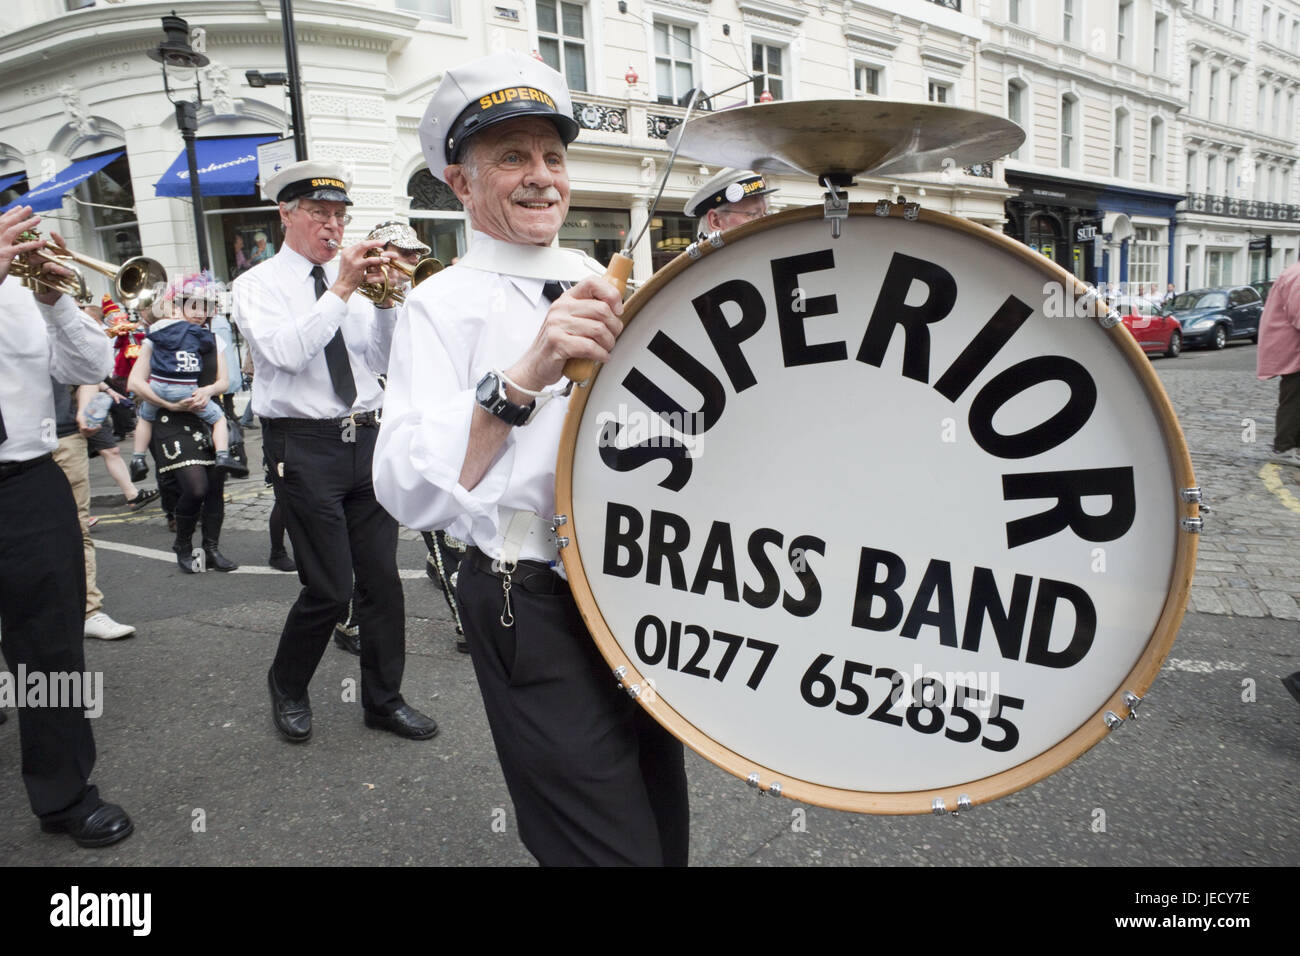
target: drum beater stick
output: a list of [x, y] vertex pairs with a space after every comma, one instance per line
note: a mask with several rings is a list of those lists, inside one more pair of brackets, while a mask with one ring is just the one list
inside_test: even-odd
[[[636, 236], [623, 247], [622, 251], [613, 256], [605, 274], [604, 278], [616, 287], [621, 297], [625, 295], [627, 282], [633, 269], [632, 251], [645, 233], [653, 219], [658, 204], [672, 170], [675, 159], [684, 139], [683, 134], [671, 152], [655, 198], [648, 210], [646, 218]], [[572, 382], [583, 386], [593, 375], [597, 364], [593, 359], [574, 359], [567, 361], [562, 373]], [[695, 104], [700, 97], [700, 90], [696, 87], [688, 101], [681, 125], [684, 127], [689, 120]], [[716, 92], [710, 98], [721, 95], [760, 78], [763, 74], [758, 74]]]

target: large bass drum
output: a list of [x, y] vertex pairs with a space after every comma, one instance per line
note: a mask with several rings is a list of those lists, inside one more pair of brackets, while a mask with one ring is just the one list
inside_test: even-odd
[[1181, 622], [1194, 567], [1199, 495], [1180, 428], [1149, 362], [1126, 329], [1074, 277], [1019, 243], [971, 222], [897, 203], [854, 206], [836, 239], [818, 207], [785, 212], [697, 244], [652, 278], [626, 305], [627, 326], [608, 364], [572, 397], [556, 474], [562, 555], [577, 603], [614, 675], [658, 721], [704, 757], [764, 790], [829, 807], [877, 814], [951, 811], [1011, 793], [1065, 766], [1129, 716], [1159, 670]]

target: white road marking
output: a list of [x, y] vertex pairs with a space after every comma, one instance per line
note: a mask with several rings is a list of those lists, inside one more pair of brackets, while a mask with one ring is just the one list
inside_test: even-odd
[[1207, 674], [1217, 671], [1245, 671], [1247, 665], [1224, 661], [1212, 662], [1203, 660], [1169, 658], [1165, 663], [1165, 669]]
[[[147, 548], [100, 539], [94, 541], [96, 549], [114, 551], [173, 564], [176, 560], [176, 556], [173, 552]], [[256, 565], [243, 565], [228, 574], [253, 574], [286, 576], [294, 572], [282, 572], [266, 566]], [[426, 576], [424, 570], [413, 570], [399, 569], [399, 576], [403, 579], [418, 579]]]

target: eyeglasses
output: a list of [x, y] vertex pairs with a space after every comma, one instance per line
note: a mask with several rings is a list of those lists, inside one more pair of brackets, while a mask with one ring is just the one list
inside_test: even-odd
[[302, 207], [314, 221], [320, 224], [324, 224], [333, 219], [343, 226], [347, 225], [351, 222], [353, 217], [345, 212], [332, 213], [320, 207]]

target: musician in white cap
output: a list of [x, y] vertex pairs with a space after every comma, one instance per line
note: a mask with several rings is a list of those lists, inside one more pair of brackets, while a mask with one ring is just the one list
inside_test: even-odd
[[702, 238], [713, 232], [736, 227], [745, 223], [768, 215], [768, 194], [775, 192], [777, 187], [770, 185], [765, 177], [752, 171], [726, 168], [710, 179], [690, 198], [684, 209], [685, 215], [699, 217], [698, 235]]
[[357, 291], [364, 281], [377, 279], [379, 260], [365, 255], [384, 246], [383, 240], [365, 240], [339, 249], [349, 217], [346, 173], [337, 164], [307, 160], [289, 165], [264, 184], [265, 197], [277, 202], [285, 233], [279, 252], [238, 276], [232, 285], [234, 317], [248, 341], [257, 370], [251, 403], [264, 425], [263, 442], [276, 495], [293, 547], [302, 589], [285, 622], [268, 678], [274, 724], [284, 738], [298, 743], [311, 737], [313, 721], [307, 687], [356, 586], [358, 622], [365, 637], [360, 646], [361, 702], [365, 725], [413, 739], [428, 739], [438, 732], [435, 721], [404, 702], [401, 692], [405, 650], [404, 600], [396, 562], [397, 524], [375, 501], [370, 475], [383, 395], [374, 372], [386, 368], [398, 313], [389, 301], [374, 305]]
[[567, 402], [563, 366], [571, 358], [605, 361], [620, 331], [621, 298], [595, 261], [553, 245], [569, 206], [566, 146], [578, 135], [567, 90], [560, 74], [527, 55], [503, 51], [446, 71], [419, 128], [429, 171], [452, 187], [469, 215], [474, 238], [462, 259], [412, 290], [391, 351], [385, 419], [375, 457], [375, 488], [380, 501], [408, 527], [445, 529], [470, 545], [459, 567], [457, 596], [482, 696], [524, 844], [543, 865], [686, 864], [689, 820], [682, 746], [617, 686], [583, 624], [558, 561], [552, 525], [556, 458]]

